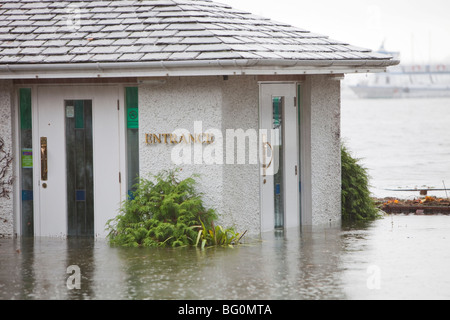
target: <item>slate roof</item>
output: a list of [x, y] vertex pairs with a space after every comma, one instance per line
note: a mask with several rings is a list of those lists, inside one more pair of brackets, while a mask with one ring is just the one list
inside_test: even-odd
[[249, 61], [264, 60], [300, 61], [321, 60], [348, 61], [352, 60], [382, 62], [384, 66], [396, 64], [389, 56], [383, 55], [295, 27], [258, 16], [208, 0], [150, 0], [96, 1], [0, 0], [0, 65], [99, 63], [170, 61], [218, 61], [241, 60]]

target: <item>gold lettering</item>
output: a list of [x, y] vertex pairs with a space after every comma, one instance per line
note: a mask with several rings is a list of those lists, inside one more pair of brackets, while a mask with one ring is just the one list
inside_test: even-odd
[[181, 136], [179, 142], [180, 143], [184, 142], [183, 141], [187, 144], [188, 143], [184, 134], [182, 135]]
[[161, 143], [161, 134], [155, 135], [157, 134], [153, 134], [153, 139], [154, 143]]
[[[167, 144], [167, 135], [169, 134], [164, 133], [160, 135], [163, 137], [164, 137], [164, 143]], [[162, 141], [162, 138], [161, 139]]]
[[147, 133], [146, 135], [145, 133], [145, 138], [146, 144], [151, 144], [153, 143], [152, 136], [152, 135]]
[[208, 138], [209, 134], [207, 133], [203, 133], [202, 136], [203, 134], [202, 140], [202, 144], [207, 144], [208, 142]]
[[205, 143], [210, 144], [214, 142], [214, 135], [211, 133], [207, 133], [206, 135], [206, 139]]
[[150, 133], [145, 133], [145, 142], [147, 145], [154, 144], [162, 144], [160, 143], [169, 144], [177, 144], [181, 143], [190, 144], [194, 143], [205, 144], [210, 144], [214, 142], [215, 138], [212, 133], [208, 133], [192, 134], [187, 135], [183, 134], [179, 136], [175, 134], [164, 133], [160, 134]]

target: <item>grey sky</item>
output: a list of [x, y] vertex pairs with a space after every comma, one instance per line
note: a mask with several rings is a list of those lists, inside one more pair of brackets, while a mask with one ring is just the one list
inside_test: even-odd
[[275, 20], [285, 22], [310, 31], [326, 35], [332, 38], [348, 42], [354, 45], [371, 49], [376, 51], [384, 40], [386, 50], [401, 51], [401, 59], [403, 63], [450, 63], [450, 1], [446, 0], [346, 0], [309, 0], [216, 0], [216, 1]]

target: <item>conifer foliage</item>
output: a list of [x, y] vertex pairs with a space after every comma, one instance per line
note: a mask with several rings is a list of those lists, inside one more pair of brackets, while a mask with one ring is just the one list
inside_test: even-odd
[[352, 221], [373, 220], [379, 217], [378, 210], [370, 194], [369, 187], [369, 177], [366, 168], [365, 168], [359, 164], [359, 159], [353, 158], [348, 150], [342, 144], [341, 149], [342, 186], [342, 219], [345, 221]]

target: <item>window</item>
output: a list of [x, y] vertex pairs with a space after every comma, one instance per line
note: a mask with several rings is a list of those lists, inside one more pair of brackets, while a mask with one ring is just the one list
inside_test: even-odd
[[127, 188], [129, 197], [131, 197], [134, 190], [134, 185], [138, 182], [139, 174], [139, 139], [138, 94], [138, 87], [125, 87], [125, 101], [127, 116], [127, 175], [128, 179], [127, 184]]
[[21, 232], [23, 236], [34, 236], [33, 204], [33, 160], [32, 137], [32, 120], [31, 97], [31, 88], [19, 88], [19, 112], [20, 130], [21, 174]]

